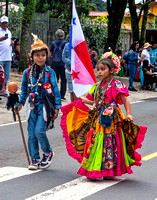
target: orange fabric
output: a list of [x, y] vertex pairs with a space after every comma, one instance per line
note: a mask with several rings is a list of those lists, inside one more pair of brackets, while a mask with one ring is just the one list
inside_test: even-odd
[[85, 146], [84, 153], [83, 157], [85, 157], [85, 156], [90, 144], [91, 144], [91, 139], [94, 131], [93, 127], [92, 129], [90, 129], [87, 135], [86, 145]]
[[72, 131], [78, 129], [83, 122], [88, 118], [88, 112], [82, 110], [76, 107], [75, 108], [74, 106], [72, 111], [68, 113], [66, 121], [67, 124], [67, 128], [68, 134]]

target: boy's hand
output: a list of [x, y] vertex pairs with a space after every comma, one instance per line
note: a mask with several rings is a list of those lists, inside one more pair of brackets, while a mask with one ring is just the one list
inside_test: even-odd
[[133, 121], [133, 116], [131, 115], [127, 115], [126, 118], [128, 121]]
[[16, 104], [14, 108], [16, 115], [22, 108], [22, 104], [19, 103], [17, 107]]
[[58, 117], [59, 109], [55, 109], [55, 115], [53, 116], [53, 120], [54, 120]]

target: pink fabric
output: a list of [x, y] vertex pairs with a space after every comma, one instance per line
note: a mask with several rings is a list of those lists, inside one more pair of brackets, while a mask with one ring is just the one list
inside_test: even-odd
[[[118, 105], [119, 103], [120, 105], [123, 104], [120, 97], [120, 94], [125, 94], [123, 95], [129, 96], [129, 92], [127, 87], [121, 82], [117, 80], [113, 79], [110, 85], [111, 87], [110, 86], [106, 93], [106, 101], [109, 103], [113, 102], [114, 99]], [[90, 100], [94, 100], [94, 95], [95, 94], [91, 95], [89, 93], [86, 95], [86, 99], [87, 98]], [[103, 82], [102, 85], [103, 86], [105, 86], [107, 82]]]
[[126, 173], [130, 174], [133, 173], [133, 172], [130, 167], [126, 167], [126, 170], [122, 172], [118, 171], [119, 170], [114, 170], [114, 172], [112, 171], [88, 171], [82, 168], [81, 167], [77, 173], [78, 174], [84, 176], [86, 176], [88, 178], [97, 178], [108, 177], [121, 176], [121, 175]]
[[137, 136], [137, 141], [135, 145], [135, 150], [142, 147], [142, 143], [145, 137], [145, 134], [147, 130], [147, 127], [140, 126], [140, 128], [139, 132]]
[[67, 126], [66, 119], [67, 115], [71, 110], [72, 112], [73, 107], [75, 106], [83, 110], [88, 112], [89, 108], [83, 103], [81, 99], [79, 99], [67, 105], [61, 107], [61, 110], [63, 114], [61, 118], [61, 124], [60, 124], [63, 131], [63, 137], [65, 138], [66, 146], [67, 151], [70, 156], [75, 159], [80, 163], [82, 162], [83, 157], [77, 153], [72, 144], [69, 137], [67, 130]]
[[[130, 174], [134, 172], [131, 170], [131, 166], [136, 165], [136, 166], [140, 166], [141, 165], [140, 160], [141, 162], [141, 155], [136, 152], [135, 151], [134, 157], [135, 155], [135, 162], [131, 165], [128, 167], [126, 166], [123, 148], [123, 142], [121, 128], [118, 128], [120, 129], [116, 132], [117, 152], [117, 167], [116, 169], [101, 171], [88, 171], [82, 168], [79, 169], [77, 173], [81, 175], [85, 176], [89, 178], [101, 178], [106, 176], [110, 177], [117, 176], [121, 176], [121, 175], [126, 173]], [[69, 155], [80, 163], [82, 162], [83, 157], [77, 153], [71, 143], [67, 130], [67, 126], [66, 119], [69, 112], [72, 111], [73, 107], [77, 107], [83, 110], [88, 112], [89, 108], [83, 103], [81, 99], [79, 99], [69, 104], [62, 107], [61, 108], [63, 115], [61, 118], [61, 127], [63, 131], [63, 137], [65, 138], [66, 146]], [[111, 84], [111, 86], [106, 93], [107, 99], [106, 97], [107, 102], [111, 103], [115, 99], [117, 103], [122, 104], [119, 93], [120, 94], [125, 94], [127, 97], [129, 94], [128, 90], [124, 85], [124, 84], [119, 81], [113, 80]], [[141, 148], [142, 144], [141, 143], [143, 142], [147, 128], [145, 127], [140, 126], [140, 129], [137, 136], [137, 141], [135, 145], [135, 150], [139, 148]], [[86, 97], [91, 100], [95, 99], [94, 98], [93, 96], [88, 93]], [[102, 83], [105, 84], [107, 83]]]
[[94, 101], [94, 96], [93, 96], [88, 93], [86, 96], [86, 98], [92, 101]]
[[[125, 163], [125, 160], [123, 148], [123, 142], [121, 128], [119, 128], [119, 129], [116, 133], [117, 151], [117, 168], [113, 170], [103, 171], [88, 171], [82, 168], [79, 169], [77, 173], [80, 175], [85, 176], [88, 178], [101, 178], [106, 176], [107, 177], [120, 176], [127, 173], [130, 174], [134, 173], [133, 172], [131, 168], [133, 166], [141, 166], [142, 164], [140, 163], [141, 159], [141, 155], [139, 153], [135, 152], [135, 162], [129, 166], [127, 167]], [[143, 141], [145, 133], [146, 133], [147, 128], [145, 127], [140, 127], [140, 129], [137, 137], [138, 145], [136, 146], [140, 146], [138, 148], [142, 146], [141, 143]]]

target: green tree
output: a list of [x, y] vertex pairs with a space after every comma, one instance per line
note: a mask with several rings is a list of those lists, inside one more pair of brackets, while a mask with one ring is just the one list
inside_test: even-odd
[[[48, 10], [50, 10], [50, 16], [53, 18], [57, 18], [61, 28], [63, 28], [66, 34], [68, 34], [70, 29], [71, 20], [72, 16], [72, 0], [66, 0], [68, 1], [62, 0], [37, 0], [36, 12], [45, 12]], [[90, 10], [94, 10], [96, 9], [94, 5], [89, 3], [85, 0], [77, 0], [75, 1], [76, 5], [76, 8], [79, 16], [83, 16], [82, 15], [88, 16]]]
[[[128, 0], [130, 13], [131, 17], [131, 24], [133, 37], [133, 41], [136, 41], [145, 42], [146, 38], [146, 29], [148, 13], [149, 6], [148, 6], [150, 2], [156, 1], [154, 0], [143, 0], [143, 3], [138, 4], [141, 5], [141, 8], [139, 13], [137, 13], [136, 7], [135, 0]], [[142, 13], [143, 13], [142, 25], [141, 30], [141, 35], [139, 29], [140, 21]]]
[[104, 48], [104, 44], [106, 43], [107, 39], [107, 25], [105, 20], [101, 19], [96, 20], [87, 18], [84, 18], [80, 20], [81, 22], [82, 29], [87, 43], [88, 44], [92, 43], [95, 44], [98, 55], [102, 55]]
[[107, 10], [106, 6], [107, 8], [106, 2], [105, 2], [102, 0], [88, 0], [88, 2], [95, 5], [96, 6], [96, 10], [101, 11], [106, 11]]
[[108, 35], [107, 42], [105, 46], [104, 50], [107, 50], [110, 46], [113, 51], [114, 51], [116, 47], [120, 33], [122, 21], [123, 21], [124, 13], [126, 8], [127, 2], [127, 0], [120, 1], [118, 0], [107, 0], [107, 4], [108, 18]]
[[19, 67], [19, 71], [23, 71], [26, 67], [27, 65], [28, 49], [28, 42], [30, 30], [30, 27], [33, 16], [35, 12], [35, 8], [36, 2], [35, 0], [26, 0], [26, 5], [24, 9], [22, 21], [22, 31], [21, 35], [20, 58]]

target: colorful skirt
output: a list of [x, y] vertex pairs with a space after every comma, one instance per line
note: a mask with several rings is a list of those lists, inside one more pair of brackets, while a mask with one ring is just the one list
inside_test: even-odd
[[118, 106], [117, 108], [112, 121], [110, 128], [105, 128], [99, 124], [99, 112], [93, 109], [91, 110], [83, 103], [81, 99], [79, 99], [71, 103], [62, 107], [61, 110], [63, 114], [61, 120], [61, 127], [63, 131], [63, 136], [65, 139], [67, 151], [70, 156], [78, 161], [81, 165], [81, 166], [77, 173], [80, 175], [85, 176], [89, 178], [97, 178], [119, 176], [126, 173], [130, 174], [132, 173], [131, 166], [135, 165], [140, 167], [141, 155], [135, 151], [136, 149], [141, 148], [145, 135], [147, 128], [137, 125], [133, 122], [129, 122], [125, 119], [123, 114], [120, 108]]

